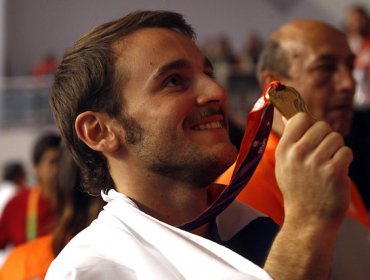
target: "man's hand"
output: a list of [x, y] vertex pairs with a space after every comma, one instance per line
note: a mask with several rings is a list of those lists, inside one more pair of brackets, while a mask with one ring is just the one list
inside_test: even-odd
[[333, 250], [338, 229], [344, 217], [349, 204], [350, 194], [349, 189], [348, 168], [352, 158], [352, 151], [344, 145], [343, 138], [331, 129], [329, 125], [322, 121], [315, 122], [307, 113], [298, 113], [287, 121], [285, 129], [276, 152], [276, 177], [284, 198], [285, 218], [283, 225], [272, 246], [264, 268], [274, 279], [288, 279], [292, 280], [301, 279], [328, 279], [330, 273]]
[[285, 222], [321, 223], [339, 226], [344, 216], [349, 204], [349, 188], [348, 167], [352, 160], [352, 151], [344, 145], [343, 137], [338, 133], [333, 131], [327, 123], [321, 121], [315, 122], [307, 114], [299, 113], [289, 120], [286, 124], [285, 129], [276, 151], [276, 177], [284, 198]]

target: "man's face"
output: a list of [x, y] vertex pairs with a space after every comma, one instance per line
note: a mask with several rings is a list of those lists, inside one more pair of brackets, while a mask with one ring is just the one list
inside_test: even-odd
[[138, 166], [156, 174], [193, 185], [203, 186], [212, 182], [230, 165], [234, 162], [237, 153], [235, 148], [230, 142], [227, 129], [226, 110], [227, 95], [224, 89], [212, 79], [213, 71], [212, 66], [204, 57], [191, 39], [174, 31], [158, 28], [148, 28], [137, 32], [124, 39], [123, 44], [115, 45], [115, 51], [120, 57], [116, 65], [117, 69], [127, 77], [123, 84], [121, 92], [124, 102], [121, 124], [126, 132], [128, 127], [135, 132], [131, 135], [123, 135], [122, 140]]
[[51, 187], [55, 185], [57, 180], [57, 174], [59, 165], [60, 157], [60, 149], [56, 148], [48, 148], [42, 156], [36, 167], [35, 166], [38, 179], [40, 183], [49, 187]]
[[354, 57], [349, 48], [345, 37], [343, 34], [324, 29], [312, 30], [312, 34], [305, 38], [304, 35], [297, 37], [295, 41], [286, 42], [284, 46], [290, 53], [290, 78], [283, 78], [281, 82], [294, 87], [299, 91], [306, 102], [311, 112], [317, 119], [326, 121], [331, 125], [333, 129], [345, 135], [349, 132], [352, 116], [352, 108], [355, 85], [352, 75]]

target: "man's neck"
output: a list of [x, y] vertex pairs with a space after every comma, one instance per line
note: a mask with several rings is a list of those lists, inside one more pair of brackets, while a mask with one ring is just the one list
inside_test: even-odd
[[[132, 176], [132, 173], [130, 177], [120, 180], [115, 179], [117, 190], [132, 199], [142, 211], [170, 225], [177, 226], [187, 222], [200, 215], [209, 205], [209, 203], [207, 187], [196, 187], [168, 178], [154, 174], [140, 174], [143, 176]], [[194, 231], [194, 233], [205, 236], [209, 227], [204, 226]]]

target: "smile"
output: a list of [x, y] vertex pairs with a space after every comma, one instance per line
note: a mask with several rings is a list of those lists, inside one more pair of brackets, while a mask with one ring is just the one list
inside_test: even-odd
[[222, 121], [214, 121], [212, 122], [201, 124], [192, 128], [195, 130], [199, 130], [214, 129], [223, 128], [224, 126]]

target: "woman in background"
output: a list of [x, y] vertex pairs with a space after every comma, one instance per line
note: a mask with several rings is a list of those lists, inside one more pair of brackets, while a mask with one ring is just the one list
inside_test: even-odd
[[50, 264], [71, 238], [92, 222], [104, 205], [104, 201], [99, 197], [94, 197], [89, 195], [81, 190], [80, 181], [80, 169], [74, 161], [70, 153], [64, 148], [62, 154], [58, 176], [58, 182], [55, 195], [57, 204], [56, 211], [57, 222], [54, 230], [52, 234], [41, 237], [21, 245], [13, 249], [9, 255], [0, 271], [0, 279], [4, 280], [9, 279], [13, 280], [22, 279], [44, 279], [48, 268]]

